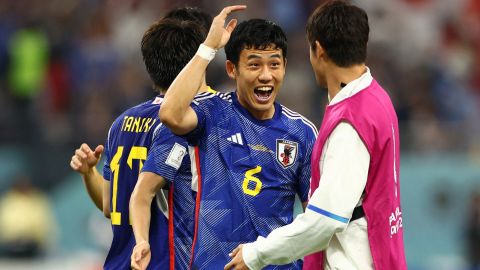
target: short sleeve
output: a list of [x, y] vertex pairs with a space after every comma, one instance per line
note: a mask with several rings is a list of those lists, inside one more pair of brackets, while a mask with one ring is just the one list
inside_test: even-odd
[[190, 132], [181, 136], [184, 138], [188, 141], [189, 144], [194, 145], [198, 145], [198, 143], [200, 139], [204, 132], [206, 124], [207, 116], [208, 109], [205, 103], [200, 103], [196, 102], [198, 103], [192, 103], [191, 108], [193, 109], [197, 116], [197, 126]]
[[113, 125], [109, 130], [106, 142], [105, 143], [104, 157], [105, 157], [103, 168], [103, 178], [108, 181], [110, 181], [111, 177], [111, 171], [110, 164], [111, 158], [110, 139], [111, 134]]
[[152, 146], [148, 154], [147, 159], [142, 169], [142, 172], [151, 172], [161, 176], [167, 181], [169, 182], [173, 181], [179, 172], [183, 161], [188, 152], [188, 145], [185, 139], [179, 136], [174, 135], [168, 128], [163, 125], [161, 125], [155, 135]]

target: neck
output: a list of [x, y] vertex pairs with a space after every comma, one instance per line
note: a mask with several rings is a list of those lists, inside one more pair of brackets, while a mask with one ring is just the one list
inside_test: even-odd
[[329, 71], [326, 75], [326, 79], [328, 91], [329, 99], [332, 100], [344, 86], [343, 84], [347, 84], [354, 80], [359, 78], [366, 72], [366, 68], [365, 64], [361, 64], [345, 68], [333, 65], [328, 69]]
[[269, 110], [263, 111], [254, 111], [247, 109], [257, 120], [265, 120], [272, 119], [275, 113], [275, 108], [273, 105]]

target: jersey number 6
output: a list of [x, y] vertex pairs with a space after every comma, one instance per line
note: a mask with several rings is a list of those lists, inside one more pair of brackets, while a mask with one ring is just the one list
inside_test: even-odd
[[[257, 166], [257, 167], [246, 171], [245, 173], [245, 177], [242, 186], [242, 188], [245, 194], [249, 195], [254, 196], [258, 195], [261, 189], [262, 185], [262, 183], [260, 179], [254, 176], [253, 175], [261, 172], [262, 168], [261, 166]], [[255, 185], [254, 189], [249, 188], [249, 182], [253, 182]]]

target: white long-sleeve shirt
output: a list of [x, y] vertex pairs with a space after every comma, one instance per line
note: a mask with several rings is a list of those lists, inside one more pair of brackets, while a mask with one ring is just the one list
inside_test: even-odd
[[[348, 223], [354, 208], [361, 203], [361, 199], [367, 180], [370, 158], [367, 148], [354, 128], [348, 122], [341, 122], [332, 132], [325, 143], [320, 161], [321, 181], [319, 187], [312, 195], [305, 213], [300, 215], [290, 224], [272, 231], [267, 238], [259, 237], [256, 242], [243, 245], [243, 257], [247, 266], [253, 270], [260, 269], [267, 265], [274, 265], [285, 264], [317, 251], [326, 250], [325, 269], [373, 269], [373, 264], [370, 252], [367, 233], [367, 222], [364, 217]], [[368, 68], [366, 72], [359, 78], [346, 85], [330, 102], [330, 106], [352, 96], [370, 85], [373, 79]]]

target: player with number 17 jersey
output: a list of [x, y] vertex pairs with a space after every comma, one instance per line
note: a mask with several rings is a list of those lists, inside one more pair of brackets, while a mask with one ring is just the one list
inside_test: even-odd
[[[208, 93], [199, 95], [194, 99], [192, 107], [198, 117], [198, 125], [194, 130], [185, 136], [191, 146], [191, 160], [196, 166], [192, 171], [194, 179], [198, 179], [196, 226], [194, 237], [192, 269], [222, 269], [230, 260], [228, 254], [240, 244], [257, 240], [258, 236], [266, 237], [272, 230], [292, 222], [295, 193], [305, 203], [308, 199], [310, 172], [310, 158], [317, 131], [313, 124], [300, 115], [275, 102], [275, 115], [269, 120], [257, 120], [238, 101], [236, 92], [212, 94]], [[280, 266], [269, 266], [264, 269], [301, 269], [303, 262], [297, 261], [291, 264]]]
[[[160, 123], [158, 116], [159, 105], [162, 99], [160, 95], [153, 100], [148, 101], [131, 108], [126, 111], [115, 120], [110, 129], [105, 147], [105, 162], [103, 172], [105, 180], [110, 181], [111, 202], [110, 203], [113, 238], [111, 246], [104, 265], [104, 269], [130, 269], [130, 257], [136, 242], [129, 218], [129, 201], [139, 175], [152, 144], [153, 133]], [[157, 200], [153, 201], [151, 209], [151, 220], [149, 237], [152, 256], [148, 269], [169, 269], [168, 229], [168, 219], [157, 205], [157, 201], [163, 199], [157, 195]]]

